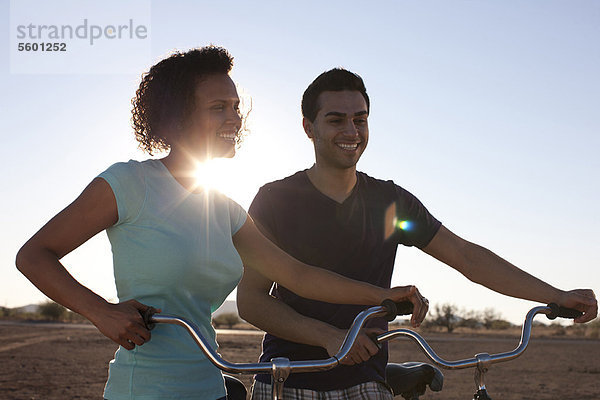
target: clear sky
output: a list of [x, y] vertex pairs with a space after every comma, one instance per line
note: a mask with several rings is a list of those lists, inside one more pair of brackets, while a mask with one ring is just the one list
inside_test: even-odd
[[[226, 47], [236, 59], [232, 76], [245, 96], [252, 97], [251, 131], [235, 158], [216, 165], [219, 187], [246, 208], [261, 185], [312, 165], [314, 152], [301, 127], [300, 98], [307, 85], [322, 71], [341, 65], [363, 76], [371, 99], [370, 142], [358, 168], [376, 178], [391, 179], [417, 196], [447, 227], [464, 238], [486, 246], [531, 273], [561, 288], [590, 287], [600, 292], [599, 250], [600, 144], [600, 2], [588, 1], [343, 1], [261, 2], [143, 1], [135, 11], [106, 7], [101, 15], [87, 3], [74, 1], [69, 8], [56, 6], [43, 14], [11, 9], [9, 0], [0, 0], [0, 12], [4, 20], [0, 45], [0, 113], [4, 151], [1, 159], [3, 188], [0, 200], [0, 305], [12, 307], [43, 301], [45, 297], [14, 269], [14, 257], [19, 247], [52, 216], [72, 201], [96, 175], [116, 161], [147, 158], [136, 146], [130, 126], [130, 103], [142, 72], [175, 48], [183, 50], [212, 43]], [[77, 22], [147, 21], [148, 35], [145, 40], [119, 42], [142, 46], [127, 52], [113, 50], [100, 40], [78, 59], [91, 67], [71, 73], [70, 54], [43, 54], [28, 66], [44, 69], [61, 56], [66, 58], [51, 71], [24, 74], [23, 58], [11, 60], [17, 42], [14, 24], [17, 18], [39, 24], [59, 24], [66, 15]], [[417, 250], [401, 247], [398, 251], [393, 284], [416, 284], [432, 303], [453, 303], [461, 308], [479, 310], [492, 306], [515, 323], [533, 303], [511, 299], [470, 283], [458, 273]], [[77, 279], [108, 299], [115, 300], [110, 247], [103, 232], [62, 260]], [[123, 71], [101, 72], [124, 61]]]

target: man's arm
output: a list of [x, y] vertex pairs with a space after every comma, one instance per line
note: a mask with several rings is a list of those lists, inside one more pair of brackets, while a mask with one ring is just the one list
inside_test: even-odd
[[[263, 330], [281, 338], [291, 341], [325, 348], [330, 356], [334, 355], [340, 347], [347, 331], [335, 327], [324, 322], [304, 316], [283, 302], [271, 296], [269, 292], [273, 282], [254, 270], [247, 268], [237, 290], [237, 303], [240, 317]], [[348, 364], [359, 363], [368, 359], [379, 351], [378, 347], [364, 334], [359, 336], [357, 343], [353, 348], [349, 358], [342, 363]]]
[[584, 315], [576, 319], [575, 322], [588, 322], [597, 316], [598, 306], [594, 292], [589, 289], [580, 289], [569, 291], [560, 290], [518, 268], [482, 246], [466, 241], [442, 226], [429, 244], [425, 247], [423, 251], [457, 270], [470, 280], [502, 294], [510, 296], [543, 303], [556, 303], [562, 306], [577, 309], [584, 312]]

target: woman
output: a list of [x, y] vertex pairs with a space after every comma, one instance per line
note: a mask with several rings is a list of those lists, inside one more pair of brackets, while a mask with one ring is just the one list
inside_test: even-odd
[[[414, 287], [383, 289], [347, 279], [327, 271], [300, 263], [280, 250], [260, 234], [252, 220], [240, 206], [220, 193], [196, 187], [193, 173], [197, 162], [217, 157], [233, 157], [242, 124], [236, 87], [229, 76], [233, 60], [225, 49], [210, 46], [173, 55], [159, 62], [144, 76], [134, 99], [133, 120], [136, 137], [141, 147], [150, 154], [156, 150], [171, 150], [165, 158], [115, 164], [95, 178], [76, 200], [52, 219], [24, 245], [17, 255], [17, 267], [46, 295], [90, 320], [101, 332], [121, 346], [110, 365], [105, 397], [110, 400], [138, 398], [149, 399], [179, 398], [218, 399], [226, 396], [221, 373], [206, 360], [190, 338], [175, 326], [162, 326], [153, 332], [153, 341], [139, 314], [151, 306], [166, 312], [185, 316], [196, 322], [216, 348], [215, 334], [210, 322], [212, 313], [235, 287], [241, 278], [243, 267], [252, 268], [305, 297], [331, 302], [357, 304], [379, 304], [385, 297], [397, 300], [408, 299], [415, 304], [414, 323], [420, 323], [427, 310], [426, 302]], [[115, 279], [120, 303], [111, 304], [76, 281], [60, 263], [60, 259], [102, 230], [107, 230], [113, 253]]]

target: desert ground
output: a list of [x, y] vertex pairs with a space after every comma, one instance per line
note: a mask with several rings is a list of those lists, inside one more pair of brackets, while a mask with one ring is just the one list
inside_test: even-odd
[[[99, 333], [93, 326], [64, 324], [1, 322], [0, 327], [0, 400], [45, 400], [100, 399], [107, 374], [107, 366], [117, 346]], [[487, 387], [492, 398], [503, 400], [556, 400], [561, 399], [600, 400], [600, 340], [550, 337], [536, 337], [535, 331], [530, 346], [523, 356], [513, 361], [492, 366], [487, 376]], [[513, 335], [479, 335], [424, 333], [433, 348], [443, 357], [449, 360], [468, 358], [479, 352], [496, 353], [513, 350], [519, 340]], [[254, 362], [259, 355], [261, 332], [246, 334], [219, 332], [220, 353], [227, 359], [234, 362]], [[437, 393], [428, 392], [422, 399], [472, 399], [474, 384], [472, 370], [453, 371], [445, 370], [444, 391]], [[390, 345], [390, 359], [395, 362], [428, 360], [410, 340], [397, 340]], [[239, 376], [249, 388], [251, 378], [247, 376]]]

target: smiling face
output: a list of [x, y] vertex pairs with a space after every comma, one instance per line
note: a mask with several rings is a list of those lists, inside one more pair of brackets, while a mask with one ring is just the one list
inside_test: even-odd
[[190, 117], [186, 126], [181, 133], [177, 145], [199, 161], [220, 157], [234, 157], [236, 140], [241, 127], [241, 119], [239, 109], [240, 101], [234, 83], [228, 75], [224, 74], [208, 75], [197, 84], [195, 94], [195, 108]]
[[325, 91], [320, 94], [318, 100], [319, 110], [313, 123], [304, 117], [303, 123], [306, 134], [312, 139], [314, 144], [316, 161], [318, 165], [339, 169], [355, 168], [356, 164], [366, 147], [368, 140], [368, 114], [366, 101], [361, 93], [357, 91]]

